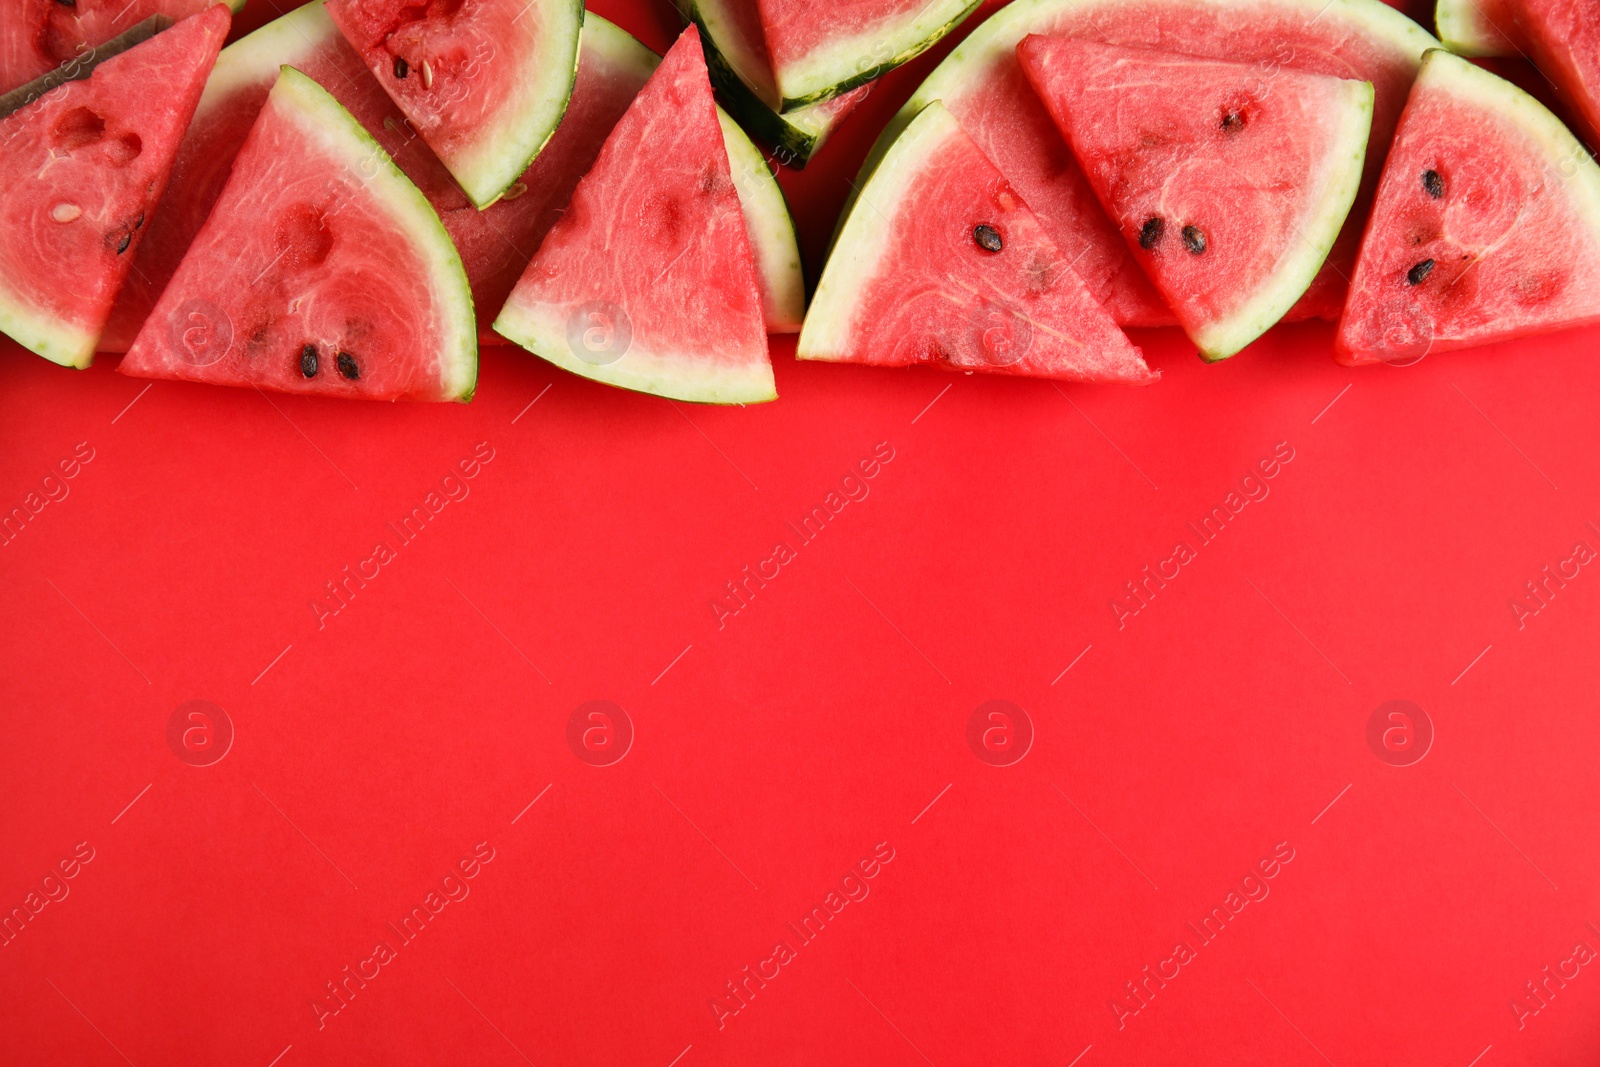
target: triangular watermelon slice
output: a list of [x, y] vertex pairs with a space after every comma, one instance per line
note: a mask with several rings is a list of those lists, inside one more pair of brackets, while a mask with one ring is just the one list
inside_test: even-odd
[[476, 380], [477, 348], [470, 291], [459, 257], [427, 199], [337, 101], [307, 76], [285, 66], [238, 157], [218, 202], [119, 368], [125, 374], [334, 396], [376, 399], [469, 400]]
[[97, 66], [88, 79], [64, 83], [0, 121], [0, 326], [1, 330], [40, 355], [67, 366], [88, 366], [134, 252], [166, 183], [182, 137], [230, 25], [230, 9], [220, 5], [189, 18]]
[[[205, 11], [219, 0], [5, 0], [0, 5], [0, 94], [30, 81], [112, 39], [154, 14], [177, 21]], [[228, 0], [234, 12], [242, 8], [245, 0]]]
[[951, 369], [1073, 380], [1144, 383], [1157, 378], [1105, 309], [1092, 296], [1022, 199], [941, 104], [930, 103], [891, 148], [846, 218], [816, 291], [798, 343], [797, 358], [891, 366], [931, 364]]
[[1507, 0], [1518, 36], [1524, 40], [1540, 70], [1556, 85], [1565, 104], [1584, 128], [1592, 144], [1600, 145], [1600, 0]]
[[494, 324], [497, 332], [549, 361], [581, 375], [618, 386], [691, 401], [741, 404], [776, 398], [752, 255], [696, 28], [692, 26], [682, 34], [608, 138], [593, 168], [580, 182], [565, 213], [546, 238]]
[[574, 86], [584, 12], [583, 0], [431, 0], [329, 0], [327, 10], [378, 80], [479, 209], [490, 206], [508, 190], [553, 135], [567, 107]]
[[1303, 295], [1322, 268], [1360, 187], [1373, 103], [1371, 84], [1289, 69], [1264, 71], [1258, 66], [1098, 44], [1057, 37], [1028, 36], [1018, 47], [1020, 62], [1130, 250], [1208, 362], [1232, 356], [1277, 323]]
[[1335, 356], [1343, 363], [1413, 362], [1425, 355], [1600, 321], [1600, 167], [1558, 119], [1522, 90], [1457, 56], [1438, 50], [1427, 53], [1388, 159], [1336, 341]]

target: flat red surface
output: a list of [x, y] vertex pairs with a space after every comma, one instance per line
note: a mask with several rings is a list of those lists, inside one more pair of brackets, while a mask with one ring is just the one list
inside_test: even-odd
[[[1140, 337], [1165, 380], [1146, 390], [798, 364], [777, 344], [779, 403], [719, 411], [623, 393], [569, 376], [520, 351], [486, 351], [478, 397], [466, 408], [325, 402], [119, 377], [112, 359], [75, 374], [8, 346], [0, 351], [0, 504], [45, 503], [0, 546], [1, 904], [17, 933], [0, 946], [0, 1064], [878, 1064], [1594, 1064], [1600, 1047], [1600, 789], [1596, 662], [1600, 569], [1574, 561], [1600, 549], [1600, 330], [1356, 372], [1332, 364], [1327, 326], [1281, 329], [1234, 360], [1208, 368], [1175, 332]], [[785, 175], [814, 267], [847, 183], [875, 130], [933, 62], [928, 56], [884, 83], [809, 171]], [[597, 6], [659, 49], [674, 28], [665, 6]], [[1170, 575], [1130, 616], [1109, 606], [1147, 567]], [[1368, 720], [1391, 699], [1420, 708], [1372, 735]], [[839, 509], [810, 541], [795, 531], [833, 493]], [[568, 723], [592, 699], [623, 708], [610, 722]], [[996, 699], [1023, 709], [971, 731], [975, 710]], [[771, 576], [742, 603], [726, 599], [747, 568]], [[1230, 502], [1239, 508], [1209, 542], [1194, 529]], [[406, 541], [395, 527], [430, 503], [439, 510]], [[169, 725], [193, 699], [222, 709], [205, 719]], [[1510, 606], [1532, 580], [1547, 584], [1520, 617]], [[828, 921], [809, 941], [796, 930], [817, 906]], [[1424, 733], [1433, 738], [1420, 762], [1395, 765]]]

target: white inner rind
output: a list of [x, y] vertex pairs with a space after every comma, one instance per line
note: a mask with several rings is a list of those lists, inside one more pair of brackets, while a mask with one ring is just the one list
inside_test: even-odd
[[803, 62], [775, 73], [785, 112], [832, 97], [859, 83], [868, 72], [885, 70], [909, 61], [941, 39], [979, 6], [980, 0], [930, 0], [909, 19], [866, 29], [856, 34], [835, 39], [809, 53]]
[[953, 138], [962, 135], [958, 122], [936, 101], [925, 108], [893, 144], [846, 218], [818, 285], [798, 341], [796, 354], [798, 359], [840, 361], [848, 351], [868, 282], [878, 275], [883, 258], [898, 244], [894, 223], [909, 188], [926, 166], [927, 160]]
[[[739, 32], [736, 21], [729, 13], [729, 0], [685, 0], [685, 15], [701, 25], [714, 45], [733, 71], [760, 101], [776, 112], [782, 103], [767, 57], [743, 34]], [[753, 4], [754, 0], [744, 0]]]
[[208, 78], [196, 111], [197, 120], [219, 104], [230, 100], [238, 90], [260, 84], [285, 65], [296, 67], [307, 57], [319, 52], [338, 31], [322, 0], [312, 0], [252, 32], [222, 50]]
[[1435, 24], [1441, 41], [1452, 51], [1462, 55], [1482, 57], [1507, 55], [1506, 40], [1480, 8], [1475, 0], [1438, 0], [1435, 12]]
[[768, 333], [782, 334], [798, 332], [805, 314], [805, 287], [794, 222], [782, 190], [762, 155], [734, 120], [718, 107], [718, 114], [731, 173], [739, 197], [761, 287], [763, 315]]
[[344, 160], [366, 178], [364, 189], [386, 211], [391, 222], [404, 232], [429, 270], [429, 285], [438, 319], [440, 389], [444, 396], [469, 400], [475, 386], [478, 365], [477, 332], [470, 289], [460, 256], [432, 205], [354, 118], [314, 80], [291, 67], [284, 67], [270, 97], [269, 106], [281, 106], [283, 114], [296, 124], [308, 141], [318, 144], [330, 155]]
[[1350, 212], [1361, 183], [1373, 113], [1374, 89], [1369, 82], [1342, 81], [1342, 102], [1329, 102], [1339, 110], [1339, 123], [1323, 158], [1326, 168], [1319, 174], [1307, 175], [1307, 182], [1316, 182], [1302, 226], [1276, 268], [1235, 312], [1196, 331], [1191, 336], [1208, 362], [1223, 359], [1240, 351], [1282, 318], [1306, 292], [1324, 264]]
[[63, 322], [56, 316], [46, 313], [21, 301], [0, 278], [0, 331], [31, 351], [59, 365], [81, 369], [91, 365], [99, 334]]

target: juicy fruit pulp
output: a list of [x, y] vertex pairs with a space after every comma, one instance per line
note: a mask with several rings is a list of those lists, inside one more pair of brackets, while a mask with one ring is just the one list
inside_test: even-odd
[[798, 358], [897, 366], [932, 364], [951, 369], [1077, 380], [1143, 383], [1155, 380], [1139, 353], [1089, 293], [1023, 201], [940, 103], [934, 102], [923, 111], [890, 150], [847, 219], [820, 282], [799, 341]]
[[921, 53], [962, 21], [978, 6], [978, 0], [833, 0], [825, 5], [812, 0], [755, 0], [783, 111], [823, 100], [867, 82]]
[[[151, 15], [164, 15], [176, 21], [203, 12], [219, 0], [74, 0], [69, 5], [57, 0], [6, 0], [0, 7], [0, 94], [16, 88], [124, 32]], [[242, 7], [244, 0], [229, 0], [234, 11]]]
[[1072, 148], [1099, 200], [1140, 264], [1208, 361], [1231, 356], [1276, 323], [1304, 293], [1320, 269], [1350, 209], [1361, 179], [1373, 100], [1371, 84], [1286, 69], [1263, 71], [1256, 66], [1030, 35], [1018, 48], [1023, 67]]
[[1426, 355], [1600, 320], [1600, 168], [1555, 117], [1521, 90], [1447, 51], [1429, 52], [1406, 107], [1382, 181], [1335, 346], [1335, 357], [1346, 363], [1409, 362]]
[[63, 365], [86, 367], [163, 190], [178, 147], [230, 24], [229, 9], [220, 6], [192, 17], [101, 63], [87, 80], [64, 83], [0, 122], [0, 285], [0, 328], [33, 351]]
[[294, 392], [377, 399], [469, 399], [478, 364], [471, 298], [459, 258], [427, 200], [345, 110], [315, 82], [292, 68], [284, 68], [237, 159], [214, 209], [119, 368], [124, 373]]
[[[1165, 0], [1015, 0], [981, 25], [940, 64], [882, 134], [865, 170], [869, 170], [898, 133], [930, 100], [941, 99], [978, 145], [1016, 187], [1094, 294], [1123, 325], [1164, 325], [1175, 321], [1105, 215], [1018, 63], [1014, 49], [1030, 33], [1080, 39], [1301, 70], [1373, 82], [1376, 93], [1367, 176], [1375, 183], [1386, 145], [1423, 51], [1438, 43], [1408, 18], [1377, 0]], [[1292, 316], [1336, 315], [1344, 285], [1332, 267], [1350, 271], [1362, 215], [1358, 207], [1324, 273]]]
[[1600, 0], [1507, 0], [1517, 34], [1525, 41], [1537, 65], [1557, 86], [1563, 99], [1587, 134], [1592, 145], [1600, 145]]
[[530, 264], [495, 324], [496, 331], [555, 364], [596, 380], [680, 399], [713, 402], [753, 402], [775, 398], [751, 247], [729, 165], [696, 28], [687, 28], [612, 132], [592, 170], [580, 182], [567, 209]]
[[388, 93], [479, 209], [488, 206], [506, 192], [545, 145], [560, 123], [573, 89], [583, 17], [582, 0], [428, 0], [425, 6], [406, 0], [329, 0], [328, 11]]

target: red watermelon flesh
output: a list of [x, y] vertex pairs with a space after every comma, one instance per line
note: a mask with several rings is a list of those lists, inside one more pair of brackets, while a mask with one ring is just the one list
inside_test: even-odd
[[691, 25], [680, 37], [609, 136], [593, 168], [578, 185], [567, 208], [524, 273], [495, 324], [496, 331], [553, 363], [595, 380], [684, 400], [727, 403], [775, 399], [753, 254], [729, 164], [697, 29]]
[[969, 14], [978, 0], [832, 0], [825, 4], [812, 0], [745, 0], [756, 6], [778, 93], [784, 100], [784, 110], [828, 97], [861, 84], [928, 47]]
[[1071, 380], [1143, 384], [1157, 379], [1108, 313], [1095, 301], [1027, 205], [941, 104], [930, 104], [897, 141], [845, 223], [816, 292], [797, 347], [798, 358], [888, 366], [933, 365], [949, 369]]
[[[0, 5], [0, 94], [34, 79], [91, 48], [108, 41], [152, 15], [164, 15], [176, 21], [205, 11], [218, 0], [74, 0], [70, 5], [59, 0], [5, 0]], [[244, 0], [234, 0], [233, 9], [241, 8]]]
[[[1123, 325], [1165, 325], [1175, 321], [1107, 218], [1016, 59], [1015, 48], [1027, 34], [1074, 37], [1096, 42], [1283, 67], [1372, 82], [1377, 91], [1367, 177], [1375, 183], [1386, 146], [1423, 50], [1438, 43], [1404, 16], [1376, 0], [1342, 0], [1329, 4], [1266, 0], [1016, 0], [974, 31], [926, 80], [879, 141], [880, 149], [928, 102], [939, 98], [1019, 191], [1097, 297]], [[1360, 227], [1353, 221], [1329, 261], [1328, 270], [1290, 317], [1336, 317], [1345, 287], [1337, 271], [1350, 272]], [[1359, 201], [1351, 219], [1365, 218]]]
[[1230, 356], [1260, 336], [1301, 298], [1326, 259], [1360, 185], [1374, 96], [1370, 84], [1292, 70], [1262, 71], [1258, 66], [1095, 44], [1072, 39], [1028, 36], [1018, 48], [1022, 65], [1079, 160], [1092, 187], [1130, 249], [1208, 361]]
[[230, 9], [220, 5], [187, 19], [99, 65], [88, 79], [65, 83], [0, 121], [0, 254], [0, 328], [45, 357], [69, 365], [86, 367], [165, 185], [181, 139], [230, 25]]
[[252, 128], [213, 210], [119, 368], [125, 374], [324, 395], [373, 399], [469, 400], [476, 380], [477, 350], [470, 294], [458, 255], [427, 200], [333, 97], [305, 75], [285, 66]]
[[603, 44], [609, 37], [587, 33], [568, 117], [514, 188], [516, 192], [482, 211], [475, 209], [450, 174], [406, 121], [319, 4], [311, 2], [225, 49], [180, 151], [168, 194], [136, 260], [137, 270], [125, 286], [101, 346], [106, 351], [126, 351], [205, 220], [227, 180], [230, 168], [276, 80], [280, 65], [292, 65], [331, 92], [427, 196], [457, 245], [472, 288], [482, 336], [487, 344], [497, 340], [488, 327], [579, 181], [597, 156], [606, 136], [649, 75]]
[[1422, 356], [1600, 320], [1600, 168], [1558, 119], [1522, 90], [1457, 56], [1435, 50], [1427, 54], [1391, 150], [1336, 341], [1335, 356], [1343, 363], [1413, 362]]
[[1591, 145], [1600, 146], [1600, 0], [1508, 0], [1519, 36], [1524, 40], [1538, 66], [1552, 81], [1584, 130]]

